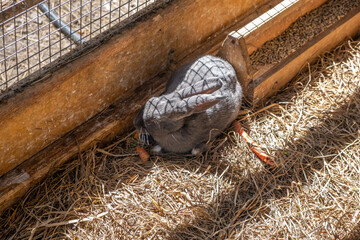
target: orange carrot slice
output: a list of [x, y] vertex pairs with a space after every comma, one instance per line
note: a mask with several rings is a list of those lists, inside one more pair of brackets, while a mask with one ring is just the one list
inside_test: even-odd
[[255, 154], [265, 163], [273, 167], [277, 165], [276, 164], [273, 159], [264, 152], [259, 146], [244, 130], [241, 125], [238, 121], [236, 121], [233, 123], [234, 131], [237, 133], [244, 139], [247, 144], [248, 142], [249, 147], [254, 154]]
[[142, 147], [138, 146], [137, 145], [136, 150], [139, 155], [141, 160], [145, 162], [149, 160], [150, 157], [149, 153]]

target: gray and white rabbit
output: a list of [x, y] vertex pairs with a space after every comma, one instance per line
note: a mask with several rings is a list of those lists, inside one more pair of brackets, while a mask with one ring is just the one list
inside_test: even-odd
[[207, 150], [207, 143], [232, 123], [237, 117], [241, 103], [243, 93], [240, 85], [237, 79], [235, 70], [228, 62], [218, 57], [207, 55], [199, 58], [194, 61], [183, 66], [174, 73], [167, 83], [166, 90], [162, 95], [150, 98], [136, 116], [134, 120], [134, 124], [140, 135], [139, 140], [143, 143], [148, 142], [149, 134], [158, 145], [153, 149], [156, 151], [163, 151], [181, 153], [191, 152], [195, 155]]

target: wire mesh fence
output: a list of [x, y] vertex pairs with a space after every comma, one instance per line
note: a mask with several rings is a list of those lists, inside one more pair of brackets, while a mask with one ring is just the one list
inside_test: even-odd
[[49, 0], [42, 1], [37, 0], [1, 0], [0, 6], [0, 94], [6, 92], [10, 87], [31, 74], [40, 71], [46, 66], [68, 53], [76, 47], [94, 38], [121, 22], [128, 19], [136, 13], [149, 11], [158, 0]]

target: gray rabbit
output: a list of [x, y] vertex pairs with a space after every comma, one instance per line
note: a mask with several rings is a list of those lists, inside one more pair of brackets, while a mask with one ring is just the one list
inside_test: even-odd
[[149, 141], [149, 134], [158, 145], [153, 150], [159, 152], [163, 150], [170, 152], [182, 153], [191, 152], [196, 155], [207, 150], [207, 143], [227, 127], [236, 119], [241, 105], [242, 93], [242, 89], [237, 79], [235, 70], [228, 62], [218, 57], [207, 55], [201, 57], [190, 63], [183, 66], [174, 73], [167, 83], [166, 90], [162, 95], [150, 98], [136, 116], [134, 120], [134, 124], [140, 135], [139, 141], [143, 144]]

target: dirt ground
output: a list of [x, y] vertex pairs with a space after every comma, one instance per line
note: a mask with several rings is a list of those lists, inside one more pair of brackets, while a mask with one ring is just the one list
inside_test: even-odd
[[279, 167], [273, 170], [267, 169], [230, 128], [214, 141], [210, 150], [201, 157], [174, 154], [152, 155], [149, 161], [143, 163], [136, 154], [136, 141], [132, 135], [121, 137], [105, 148], [95, 147], [81, 154], [77, 158], [63, 166], [57, 173], [29, 192], [20, 203], [7, 211], [0, 217], [0, 239], [348, 239], [358, 239], [360, 226], [360, 154], [360, 117], [360, 41], [347, 41], [336, 49], [324, 55], [315, 63], [306, 67], [286, 89], [266, 102], [263, 108], [251, 109], [244, 105], [238, 118], [250, 135], [270, 154], [275, 157]]

